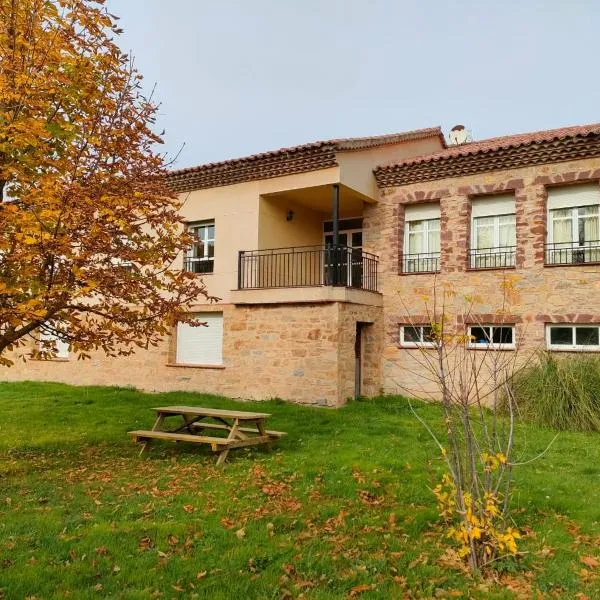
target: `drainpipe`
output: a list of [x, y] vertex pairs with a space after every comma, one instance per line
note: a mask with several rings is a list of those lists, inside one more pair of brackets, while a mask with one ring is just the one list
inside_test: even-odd
[[333, 234], [332, 255], [330, 259], [331, 269], [332, 273], [331, 282], [334, 286], [338, 285], [340, 281], [340, 266], [341, 252], [339, 248], [339, 184], [333, 184], [332, 205], [332, 230]]
[[333, 184], [332, 207], [332, 214], [333, 236], [333, 246], [336, 247], [339, 245], [339, 184]]

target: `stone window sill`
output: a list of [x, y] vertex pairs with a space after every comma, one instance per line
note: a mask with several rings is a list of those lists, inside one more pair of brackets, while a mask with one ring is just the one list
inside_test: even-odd
[[399, 275], [403, 276], [422, 275], [436, 275], [441, 273], [441, 269], [437, 271], [408, 271], [410, 272], [405, 271], [401, 271], [400, 270]]
[[30, 361], [37, 362], [54, 362], [65, 363], [70, 362], [70, 358], [60, 358], [56, 357], [58, 358], [50, 358], [46, 359], [38, 358], [29, 359]]
[[204, 364], [194, 364], [172, 363], [167, 363], [166, 366], [169, 367], [185, 368], [206, 369], [217, 369], [217, 370], [226, 368], [226, 366], [221, 364], [220, 365]]
[[514, 265], [510, 265], [512, 266], [507, 266], [501, 267], [503, 266], [491, 267], [467, 267], [466, 271], [470, 272], [485, 271], [495, 271], [499, 270], [503, 271], [510, 270], [516, 270], [517, 267]]

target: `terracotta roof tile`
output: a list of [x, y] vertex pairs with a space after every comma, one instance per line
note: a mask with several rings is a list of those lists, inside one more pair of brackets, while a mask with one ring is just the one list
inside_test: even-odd
[[276, 150], [239, 158], [173, 171], [168, 176], [169, 186], [176, 192], [184, 192], [193, 190], [234, 184], [249, 181], [269, 178], [327, 168], [337, 165], [336, 152], [343, 151], [352, 151], [432, 137], [438, 137], [445, 146], [444, 138], [440, 126], [407, 132], [378, 136], [327, 140]]
[[378, 167], [374, 172], [379, 188], [471, 174], [488, 171], [561, 161], [592, 156], [600, 156], [600, 124], [590, 124], [500, 137], [448, 147], [441, 151], [431, 154], [408, 158], [400, 162]]

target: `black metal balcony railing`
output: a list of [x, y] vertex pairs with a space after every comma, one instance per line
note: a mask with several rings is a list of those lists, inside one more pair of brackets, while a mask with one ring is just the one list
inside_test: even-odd
[[402, 273], [415, 273], [440, 272], [440, 252], [434, 252], [432, 253], [418, 253], [404, 254], [402, 258]]
[[583, 264], [600, 263], [600, 240], [590, 241], [581, 244], [578, 242], [566, 242], [546, 244], [545, 249], [545, 260], [547, 265], [572, 265]]
[[323, 286], [334, 286], [355, 288], [377, 292], [378, 257], [358, 249], [342, 246], [331, 247], [319, 246], [243, 251], [239, 252], [238, 263], [238, 289], [254, 289]]
[[504, 246], [500, 247], [473, 249], [469, 249], [469, 267], [472, 269], [488, 269], [511, 268], [515, 266], [516, 250], [516, 246]]
[[192, 273], [203, 274], [209, 273], [213, 273], [214, 269], [214, 259], [194, 258], [188, 257], [184, 259], [184, 270]]

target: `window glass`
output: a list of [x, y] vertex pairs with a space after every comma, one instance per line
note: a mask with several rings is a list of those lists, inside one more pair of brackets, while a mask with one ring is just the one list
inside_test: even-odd
[[572, 327], [550, 327], [550, 343], [553, 345], [573, 345], [573, 331]]
[[516, 245], [516, 216], [513, 214], [509, 215], [502, 215], [498, 217], [498, 243], [500, 247], [511, 246]]
[[479, 217], [474, 220], [475, 229], [476, 233], [475, 237], [476, 249], [491, 248], [494, 246], [494, 217]]
[[513, 327], [493, 327], [493, 336], [492, 334], [493, 343], [498, 344], [513, 344]]
[[599, 328], [596, 326], [592, 327], [576, 327], [575, 330], [576, 341], [576, 345], [587, 346], [597, 346], [600, 344], [599, 333]]
[[186, 259], [185, 266], [186, 270], [196, 273], [212, 273], [214, 269], [215, 235], [215, 225], [211, 221], [210, 223], [194, 224], [188, 226], [188, 229], [193, 236], [194, 240], [192, 245], [186, 254]]
[[488, 344], [490, 340], [490, 327], [483, 327], [475, 326], [470, 328], [471, 343], [478, 344]]
[[435, 343], [435, 339], [432, 327], [430, 326], [423, 326], [422, 329], [423, 342], [431, 343]]
[[406, 326], [404, 328], [404, 342], [409, 343], [419, 343], [421, 340], [421, 336], [420, 327]]

